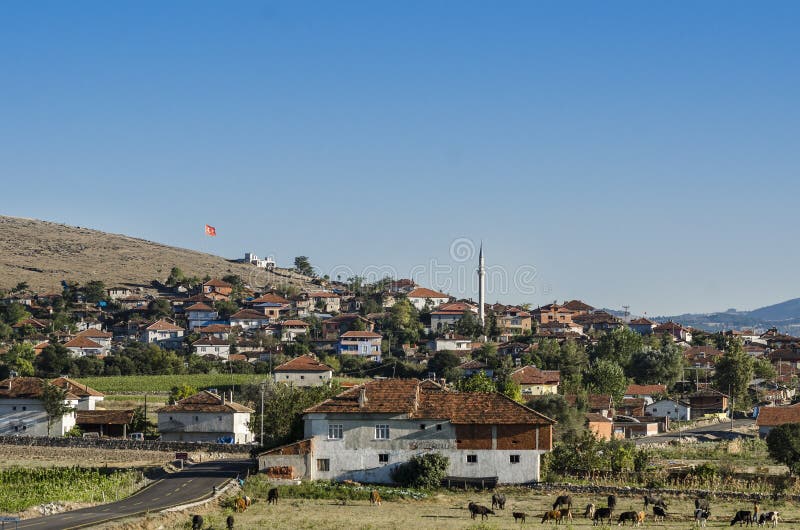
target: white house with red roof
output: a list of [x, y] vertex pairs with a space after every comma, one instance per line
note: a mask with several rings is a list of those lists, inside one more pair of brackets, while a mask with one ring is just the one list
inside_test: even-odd
[[219, 314], [215, 309], [206, 303], [202, 302], [197, 302], [184, 309], [189, 329], [189, 330], [210, 325], [218, 322]]
[[94, 328], [89, 328], [77, 334], [78, 337], [85, 337], [101, 345], [106, 350], [110, 348], [112, 344], [113, 333]]
[[48, 432], [48, 418], [42, 398], [44, 380], [36, 377], [14, 377], [0, 381], [0, 435], [35, 436], [62, 436], [74, 427], [76, 419], [75, 410], [80, 398], [67, 390], [63, 403], [72, 409], [51, 421]]
[[437, 307], [450, 301], [451, 296], [426, 288], [418, 287], [408, 292], [407, 297], [410, 303], [419, 310], [423, 310], [427, 307], [430, 308]]
[[306, 335], [310, 326], [305, 321], [296, 319], [292, 319], [281, 322], [280, 327], [280, 340], [283, 342], [293, 342], [301, 335]]
[[211, 336], [204, 336], [192, 343], [192, 346], [196, 355], [201, 356], [206, 356], [211, 355], [219, 359], [228, 360], [230, 353], [230, 345], [228, 340], [218, 338]]
[[249, 425], [253, 410], [219, 395], [206, 391], [202, 391], [194, 395], [157, 410], [159, 431], [163, 441], [216, 442], [244, 444], [252, 442], [254, 437]]
[[170, 321], [165, 319], [161, 319], [149, 325], [143, 329], [140, 335], [140, 341], [146, 343], [151, 343], [167, 349], [179, 349], [183, 342], [185, 331], [183, 328]]
[[330, 384], [334, 370], [329, 366], [319, 361], [314, 357], [310, 355], [302, 355], [280, 365], [273, 370], [273, 377], [275, 382], [304, 387], [309, 386], [321, 386]]
[[439, 333], [444, 332], [451, 329], [468, 313], [475, 315], [477, 320], [478, 308], [470, 304], [462, 302], [455, 302], [440, 305], [431, 312], [430, 316], [431, 320], [431, 324], [430, 328], [432, 332]]
[[230, 324], [232, 327], [237, 326], [244, 330], [248, 330], [259, 329], [269, 324], [272, 320], [272, 318], [257, 310], [253, 309], [243, 309], [230, 316]]
[[107, 349], [97, 342], [85, 336], [77, 336], [64, 344], [64, 345], [71, 353], [73, 357], [83, 357], [90, 356], [101, 357], [106, 355]]
[[355, 355], [375, 361], [380, 362], [382, 354], [382, 335], [378, 333], [367, 331], [348, 331], [341, 335], [338, 342], [337, 350], [340, 355]]
[[539, 481], [541, 455], [551, 450], [553, 420], [500, 394], [491, 393], [452, 392], [430, 381], [388, 379], [372, 381], [353, 388], [304, 411], [305, 440], [259, 455], [259, 470], [269, 475], [289, 466], [297, 478], [374, 483], [392, 483], [392, 471], [414, 456], [435, 453], [448, 457], [447, 476], [508, 484], [520, 484]]

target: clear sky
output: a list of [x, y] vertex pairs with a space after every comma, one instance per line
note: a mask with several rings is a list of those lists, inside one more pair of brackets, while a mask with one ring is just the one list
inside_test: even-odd
[[[711, 1], [697, 2], [636, 1], [206, 2], [181, 2], [0, 2], [0, 213], [65, 222], [235, 257], [250, 249], [288, 266], [296, 255], [308, 255], [320, 272], [345, 277], [352, 273], [409, 275], [456, 295], [474, 296], [475, 245], [483, 241], [490, 273], [488, 300], [538, 304], [579, 297], [597, 307], [630, 305], [633, 313], [650, 315], [756, 307], [800, 296], [796, 281], [800, 248], [796, 241], [799, 145], [800, 5], [796, 2]], [[217, 238], [203, 236], [205, 222], [217, 226]]]

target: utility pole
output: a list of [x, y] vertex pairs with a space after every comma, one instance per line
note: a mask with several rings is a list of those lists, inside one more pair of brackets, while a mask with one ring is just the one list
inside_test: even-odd
[[263, 448], [264, 422], [264, 393], [265, 389], [266, 381], [262, 381], [260, 385], [261, 402], [260, 413], [260, 443]]

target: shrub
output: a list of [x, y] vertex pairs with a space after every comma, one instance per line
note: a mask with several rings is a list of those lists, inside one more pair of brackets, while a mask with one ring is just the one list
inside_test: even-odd
[[443, 455], [436, 453], [413, 456], [408, 462], [402, 464], [393, 470], [392, 475], [392, 479], [403, 487], [426, 488], [435, 488], [440, 486], [442, 480], [446, 476], [446, 472], [449, 465], [449, 458]]

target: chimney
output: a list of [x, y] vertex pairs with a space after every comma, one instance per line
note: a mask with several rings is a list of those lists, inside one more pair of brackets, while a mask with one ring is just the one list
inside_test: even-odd
[[368, 400], [366, 394], [366, 388], [362, 387], [360, 390], [359, 396], [358, 400], [359, 408], [363, 408], [367, 406], [368, 402]]

